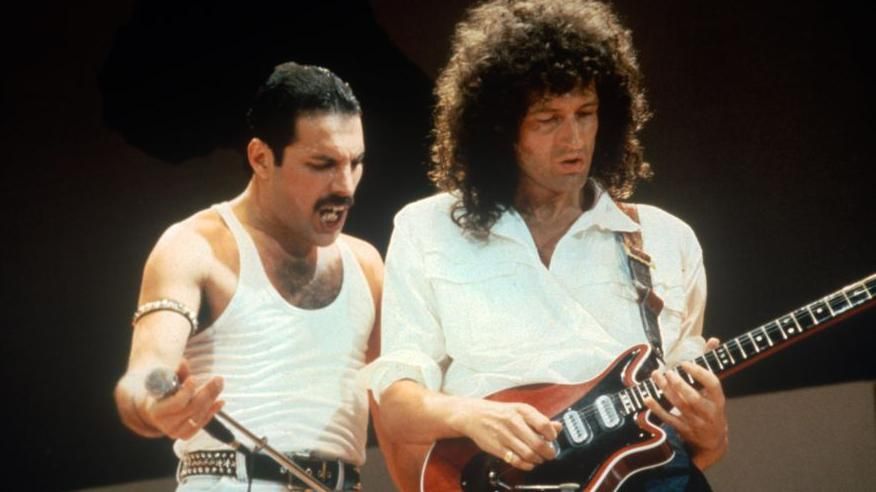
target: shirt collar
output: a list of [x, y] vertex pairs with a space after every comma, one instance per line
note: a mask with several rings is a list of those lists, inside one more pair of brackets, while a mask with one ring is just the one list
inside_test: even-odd
[[490, 234], [515, 240], [523, 244], [527, 244], [531, 235], [523, 219], [517, 211], [513, 207], [509, 207], [506, 211], [501, 214], [499, 218], [490, 229]]
[[[631, 232], [639, 230], [640, 226], [621, 210], [612, 198], [595, 179], [590, 179], [587, 185], [593, 189], [594, 195], [594, 205], [577, 219], [566, 234], [577, 234], [583, 232], [592, 227], [604, 230], [618, 232]], [[503, 213], [490, 230], [491, 234], [525, 242], [529, 240], [530, 233], [523, 219], [515, 209], [511, 207]]]
[[639, 230], [640, 226], [625, 213], [620, 208], [611, 196], [602, 187], [596, 180], [590, 179], [587, 184], [594, 192], [594, 205], [588, 210], [583, 213], [570, 228], [568, 234], [576, 234], [582, 232], [591, 227], [614, 232], [631, 232]]

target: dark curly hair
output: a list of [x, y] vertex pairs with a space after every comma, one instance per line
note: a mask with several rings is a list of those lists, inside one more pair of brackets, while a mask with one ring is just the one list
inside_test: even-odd
[[454, 193], [460, 197], [453, 211], [453, 220], [466, 231], [485, 237], [502, 212], [511, 207], [518, 182], [519, 172], [514, 148], [520, 125], [534, 97], [563, 94], [579, 86], [594, 83], [599, 97], [599, 128], [590, 172], [616, 200], [629, 197], [639, 179], [650, 177], [650, 168], [644, 160], [637, 133], [650, 116], [630, 35], [607, 5], [590, 0], [494, 0], [472, 8], [456, 29], [452, 42], [452, 57], [439, 76], [435, 91], [437, 97], [430, 177], [440, 190]]

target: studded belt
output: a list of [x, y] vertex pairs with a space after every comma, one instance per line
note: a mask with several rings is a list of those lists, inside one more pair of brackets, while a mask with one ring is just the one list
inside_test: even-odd
[[[223, 476], [245, 480], [249, 478], [284, 483], [290, 491], [307, 490], [304, 484], [267, 455], [257, 454], [247, 457], [244, 465], [245, 473], [239, 473], [238, 459], [244, 457], [233, 450], [215, 450], [213, 451], [198, 451], [186, 453], [181, 459], [178, 472], [178, 479], [200, 475]], [[293, 454], [287, 454], [298, 466], [333, 490], [346, 491], [361, 491], [359, 470], [356, 466], [337, 460], [326, 460], [314, 459]]]

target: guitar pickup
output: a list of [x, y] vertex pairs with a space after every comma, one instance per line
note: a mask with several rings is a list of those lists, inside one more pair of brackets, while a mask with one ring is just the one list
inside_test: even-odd
[[594, 405], [596, 408], [600, 424], [604, 429], [609, 430], [617, 427], [621, 424], [622, 420], [612, 400], [609, 396], [604, 395], [599, 397], [595, 400]]
[[563, 430], [572, 445], [579, 446], [585, 444], [593, 438], [593, 434], [586, 422], [578, 411], [571, 408], [562, 415]]

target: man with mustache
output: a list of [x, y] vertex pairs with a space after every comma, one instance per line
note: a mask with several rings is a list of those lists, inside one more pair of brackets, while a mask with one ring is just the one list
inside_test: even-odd
[[[290, 62], [278, 65], [256, 95], [247, 117], [252, 135], [245, 152], [253, 175], [241, 195], [199, 212], [166, 230], [145, 263], [128, 369], [119, 382], [114, 396], [123, 422], [136, 433], [148, 437], [166, 436], [176, 440], [174, 450], [180, 458], [178, 490], [302, 490], [304, 485], [280, 471], [280, 467], [262, 454], [249, 460], [201, 430], [221, 408], [276, 449], [286, 453], [335, 491], [358, 489], [358, 467], [364, 463], [368, 413], [367, 395], [354, 377], [374, 349], [382, 278], [382, 263], [379, 253], [368, 243], [341, 233], [363, 172], [364, 148], [360, 105], [349, 86], [327, 69]], [[158, 400], [147, 391], [144, 383], [152, 370], [161, 367], [175, 370], [181, 386], [175, 394]]]
[[[648, 344], [671, 366], [695, 357], [718, 342], [701, 338], [706, 289], [702, 252], [692, 230], [680, 220], [655, 207], [617, 202], [630, 196], [637, 181], [650, 175], [636, 134], [649, 116], [629, 32], [605, 3], [584, 0], [493, 0], [474, 7], [455, 31], [450, 60], [436, 82], [437, 103], [430, 177], [442, 193], [406, 206], [398, 215], [387, 255], [381, 357], [369, 368], [371, 387], [380, 404], [380, 418], [396, 448], [388, 447], [391, 466], [403, 490], [416, 490], [418, 456], [402, 449], [446, 438], [467, 437], [485, 452], [525, 471], [555, 458], [554, 442], [563, 427], [528, 404], [496, 402], [482, 398], [505, 389], [537, 383], [578, 383], [594, 379], [631, 345]], [[647, 406], [664, 421], [676, 458], [664, 466], [632, 476], [622, 484], [630, 489], [677, 490], [708, 488], [700, 472], [723, 456], [728, 441], [723, 392], [718, 377], [702, 368], [684, 364], [701, 388], [696, 389], [673, 373], [655, 374], [654, 381], [675, 409], [671, 414], [647, 397]], [[663, 302], [660, 310], [638, 280], [630, 277], [634, 264], [650, 272], [654, 292]], [[624, 244], [637, 239], [651, 261]]]

